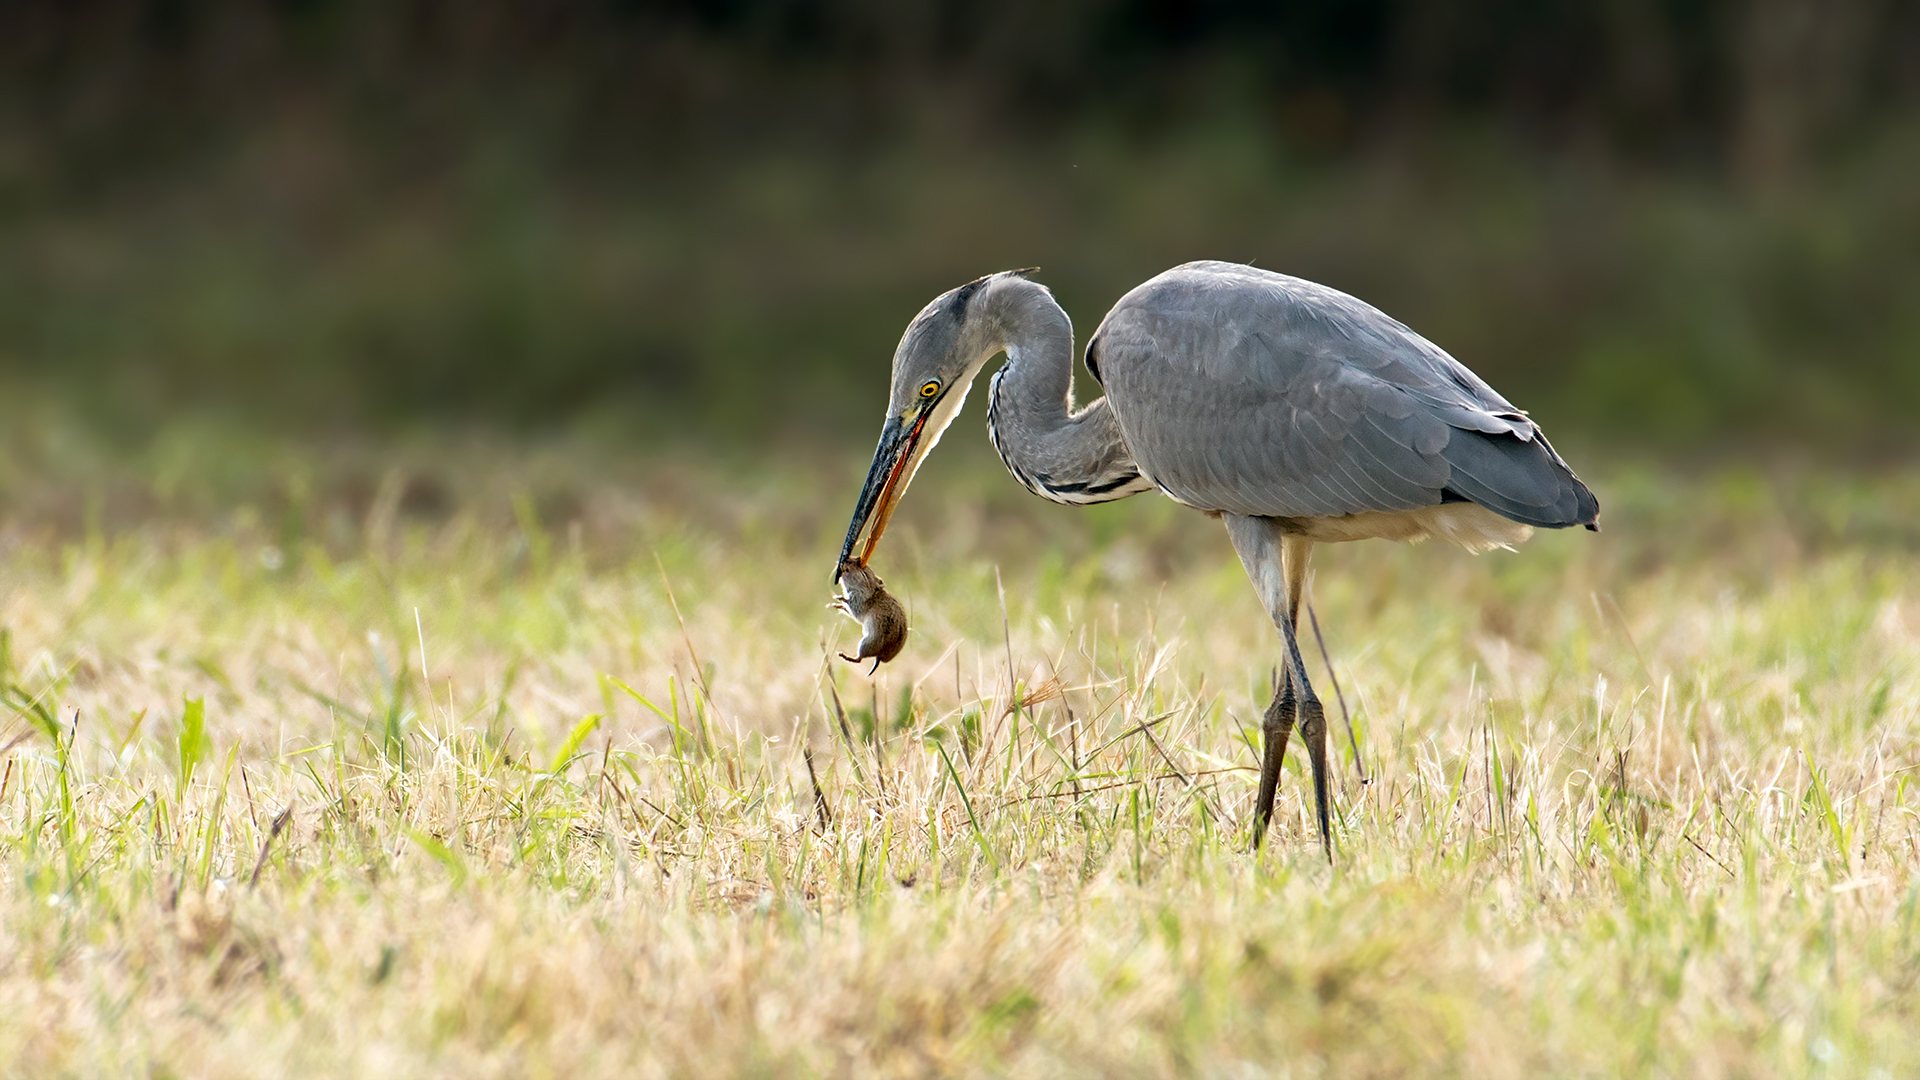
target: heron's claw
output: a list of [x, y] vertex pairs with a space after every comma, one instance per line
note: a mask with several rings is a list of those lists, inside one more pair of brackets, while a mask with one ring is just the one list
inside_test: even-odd
[[1254, 849], [1259, 849], [1269, 828], [1280, 773], [1288, 741], [1295, 724], [1296, 700], [1289, 685], [1280, 681], [1276, 675], [1275, 697], [1264, 714], [1262, 726], [1262, 763], [1260, 787], [1255, 804], [1254, 833]]
[[1323, 708], [1317, 699], [1309, 698], [1300, 704], [1300, 731], [1309, 753], [1320, 837], [1327, 858], [1331, 861], [1330, 804], [1326, 740], [1326, 722]]

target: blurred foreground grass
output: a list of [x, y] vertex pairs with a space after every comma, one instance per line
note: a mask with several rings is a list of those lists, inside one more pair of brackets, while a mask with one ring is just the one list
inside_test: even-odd
[[1041, 505], [970, 451], [951, 450], [924, 470], [878, 563], [916, 623], [907, 654], [870, 682], [826, 655], [856, 631], [826, 609], [828, 567], [862, 463], [839, 458], [736, 464], [627, 458], [586, 445], [435, 444], [318, 451], [183, 428], [138, 460], [112, 459], [81, 441], [10, 442], [0, 470], [0, 664], [9, 699], [0, 726], [0, 1061], [27, 1075], [683, 1075], [1902, 1076], [1919, 1069], [1920, 881], [1914, 769], [1920, 765], [1920, 476], [1750, 471], [1684, 478], [1625, 467], [1592, 471], [1608, 531], [1538, 537], [1520, 552], [1477, 558], [1435, 546], [1322, 548], [1315, 594], [1371, 783], [1360, 784], [1339, 727], [1337, 858], [1327, 867], [1312, 839], [1295, 757], [1267, 852], [1247, 853], [1255, 724], [1278, 649], [1216, 524], [1149, 497], [1085, 511]]

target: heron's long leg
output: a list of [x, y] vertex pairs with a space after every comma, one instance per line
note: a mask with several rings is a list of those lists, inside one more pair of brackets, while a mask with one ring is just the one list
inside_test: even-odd
[[1283, 627], [1290, 659], [1290, 668], [1302, 689], [1298, 707], [1300, 735], [1309, 755], [1320, 835], [1325, 852], [1331, 860], [1330, 817], [1327, 754], [1327, 734], [1324, 708], [1305, 677], [1303, 664], [1292, 622]]
[[1289, 672], [1298, 672], [1302, 688], [1299, 723], [1301, 737], [1308, 751], [1312, 772], [1319, 829], [1325, 851], [1331, 859], [1330, 826], [1329, 772], [1327, 761], [1327, 727], [1322, 704], [1305, 679], [1303, 661], [1298, 642], [1299, 615], [1305, 596], [1307, 572], [1314, 541], [1302, 537], [1289, 535], [1282, 539], [1283, 562], [1286, 576], [1288, 613], [1286, 638], [1290, 657]]
[[1291, 675], [1281, 676], [1276, 672], [1276, 688], [1275, 695], [1264, 716], [1262, 725], [1263, 747], [1261, 779], [1255, 804], [1254, 829], [1254, 847], [1258, 849], [1267, 831], [1277, 790], [1277, 782], [1287, 746], [1296, 719], [1296, 700], [1292, 685]]
[[1324, 710], [1306, 675], [1295, 631], [1312, 541], [1282, 534], [1270, 519], [1226, 514], [1227, 528], [1249, 578], [1282, 634], [1286, 652], [1288, 674], [1267, 713], [1263, 731], [1266, 745], [1262, 765], [1262, 782], [1256, 804], [1255, 846], [1264, 838], [1287, 739], [1297, 715], [1313, 772], [1317, 816], [1324, 850], [1331, 855]]
[[[1288, 742], [1297, 718], [1297, 698], [1292, 674], [1294, 665], [1289, 657], [1284, 679], [1276, 675], [1275, 695], [1262, 720], [1263, 747], [1261, 780], [1255, 804], [1254, 847], [1259, 847], [1269, 826], [1279, 776]], [[1312, 542], [1301, 537], [1283, 537], [1280, 549], [1288, 620], [1297, 627]]]

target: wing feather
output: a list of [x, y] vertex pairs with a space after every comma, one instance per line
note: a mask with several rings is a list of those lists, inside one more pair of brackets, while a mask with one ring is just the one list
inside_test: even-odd
[[1143, 473], [1175, 498], [1200, 508], [1268, 516], [1310, 517], [1416, 509], [1463, 497], [1525, 524], [1555, 527], [1594, 522], [1598, 504], [1526, 416], [1458, 361], [1403, 325], [1353, 297], [1297, 278], [1227, 263], [1194, 263], [1158, 276], [1122, 298], [1095, 334], [1103, 384], [1125, 439]]

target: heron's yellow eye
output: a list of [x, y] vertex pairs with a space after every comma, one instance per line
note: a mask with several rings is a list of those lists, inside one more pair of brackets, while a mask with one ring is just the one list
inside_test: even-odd
[[932, 398], [938, 391], [941, 384], [937, 381], [929, 381], [920, 388], [920, 395], [924, 398]]

